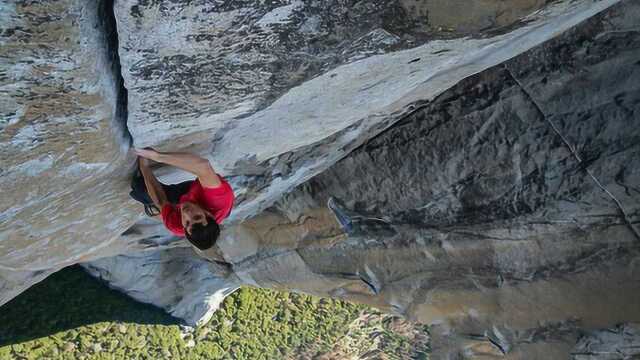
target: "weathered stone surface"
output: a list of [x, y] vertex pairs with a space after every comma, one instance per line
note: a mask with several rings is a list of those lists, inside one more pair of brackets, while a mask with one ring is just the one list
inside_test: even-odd
[[[350, 10], [344, 2], [222, 2], [116, 1], [115, 8], [125, 90], [120, 86], [107, 24], [99, 23], [101, 7], [82, 2], [2, 4], [2, 42], [29, 53], [2, 50], [3, 111], [1, 184], [11, 190], [2, 200], [0, 251], [0, 304], [59, 267], [84, 260], [86, 269], [141, 301], [154, 303], [191, 323], [207, 319], [223, 297], [242, 283], [360, 301], [433, 325], [434, 358], [566, 358], [576, 345], [579, 330], [606, 328], [640, 318], [638, 276], [639, 179], [639, 4], [627, 0], [537, 48], [513, 58], [617, 3], [613, 1], [559, 1], [526, 18], [521, 17], [543, 4], [538, 1], [518, 1], [504, 13], [506, 3], [486, 0], [467, 6], [469, 16], [433, 17], [444, 3], [360, 2]], [[153, 220], [138, 220], [140, 207], [127, 199], [127, 180], [133, 160], [116, 110], [128, 102], [128, 125], [136, 146], [198, 150], [231, 180], [239, 200], [217, 248], [198, 257]], [[352, 231], [345, 235], [325, 205], [333, 195], [353, 218]], [[55, 65], [55, 74], [43, 77], [33, 63]], [[163, 168], [163, 179], [178, 181], [185, 175]], [[475, 38], [434, 40], [479, 30]], [[82, 40], [68, 45], [56, 32]], [[43, 47], [26, 36], [45, 36]], [[433, 29], [458, 24], [453, 33]], [[216, 263], [217, 259], [232, 263], [231, 270]], [[421, 18], [425, 8], [432, 18]]]
[[[306, 81], [344, 64], [375, 55], [417, 46], [435, 38], [456, 35], [434, 31], [431, 16], [423, 22], [421, 12], [457, 13], [470, 27], [490, 29], [512, 24], [543, 5], [544, 1], [526, 0], [507, 5], [499, 1], [473, 1], [474, 8], [459, 11], [460, 5], [423, 1], [412, 4], [395, 1], [372, 1], [352, 3], [338, 0], [324, 1], [269, 1], [183, 2], [127, 0], [116, 2], [115, 13], [118, 23], [123, 74], [129, 94], [130, 127], [136, 144], [183, 147], [219, 137], [245, 117], [267, 108], [288, 91]], [[342, 105], [326, 93], [327, 88], [337, 92], [338, 99], [353, 86], [382, 89], [400, 98], [402, 91], [389, 91], [389, 80], [384, 78], [353, 81], [339, 72], [330, 74], [330, 79], [322, 90], [333, 107]], [[449, 60], [459, 47], [466, 51], [477, 51], [476, 46], [465, 46], [460, 42], [451, 49], [434, 49], [442, 52], [455, 51], [440, 57]], [[267, 115], [268, 126], [275, 128], [286, 114], [279, 112]], [[397, 63], [381, 61], [387, 67], [406, 67], [399, 58]], [[371, 102], [380, 101], [380, 97], [370, 91]], [[397, 79], [408, 91], [411, 86], [403, 79]], [[323, 118], [320, 122], [326, 127], [332, 118]], [[425, 75], [417, 73], [412, 80], [419, 81]], [[305, 110], [311, 114], [313, 106], [304, 104]], [[293, 117], [290, 121], [305, 123], [304, 119]], [[331, 110], [324, 108], [324, 115], [334, 115]], [[423, 68], [424, 60], [411, 68]], [[418, 13], [414, 8], [416, 4], [422, 8]], [[459, 18], [447, 22], [461, 22]]]
[[[296, 189], [259, 216], [226, 228], [218, 247], [241, 282], [259, 286], [300, 291], [363, 302], [433, 325], [434, 357], [501, 357], [535, 359], [566, 358], [576, 343], [580, 329], [599, 328], [640, 318], [636, 261], [640, 245], [636, 235], [638, 224], [638, 132], [637, 119], [639, 91], [637, 5], [626, 2], [555, 39], [506, 63], [465, 80], [411, 114], [315, 178]], [[340, 198], [355, 221], [349, 237], [342, 233], [325, 206], [330, 195]], [[627, 215], [626, 223], [616, 200]]]
[[470, 34], [485, 30], [500, 31], [511, 26], [533, 11], [538, 9], [548, 2], [543, 0], [518, 0], [509, 2], [489, 0], [478, 1], [446, 0], [423, 1], [417, 0], [400, 0], [401, 4], [411, 17], [414, 23], [421, 24], [427, 28], [443, 30], [455, 33]]
[[[150, 254], [146, 252], [136, 252], [129, 255], [123, 255], [98, 260], [82, 266], [92, 275], [108, 281], [110, 286], [116, 289], [122, 290], [138, 301], [152, 303], [163, 308], [177, 318], [193, 320], [193, 324], [198, 323], [206, 323], [211, 317], [225, 297], [239, 287], [240, 283], [227, 267], [202, 259], [190, 248], [175, 248], [164, 251], [155, 251]], [[125, 257], [127, 261], [120, 261]]]
[[[346, 240], [325, 244], [325, 240], [299, 242], [293, 250], [264, 248], [234, 265], [234, 272], [255, 284], [272, 287], [282, 278], [299, 290], [361, 301], [431, 324], [435, 358], [511, 358], [534, 359], [567, 358], [582, 328], [599, 328], [640, 318], [638, 271], [640, 240], [637, 234], [640, 221], [640, 129], [640, 85], [638, 16], [640, 7], [629, 1], [549, 42], [499, 66], [465, 80], [370, 141], [326, 171], [281, 200], [270, 212], [294, 221], [322, 208], [331, 195], [342, 199], [353, 219], [353, 231]], [[303, 271], [287, 272], [294, 264], [304, 264]], [[328, 287], [321, 281], [307, 281], [311, 274], [333, 285]]]
[[[313, 2], [284, 5], [277, 2], [264, 4], [237, 2], [212, 5], [207, 3], [181, 4], [130, 1], [116, 3], [123, 74], [129, 94], [129, 127], [136, 145], [197, 150], [210, 159], [217, 170], [230, 178], [237, 192], [238, 205], [232, 215], [232, 220], [251, 217], [274, 203], [283, 194], [322, 171], [424, 101], [429, 100], [465, 77], [502, 62], [552, 37], [616, 2], [559, 2], [528, 18], [527, 24], [502, 35], [475, 39], [463, 38], [433, 42], [413, 34], [416, 26], [386, 24], [387, 12], [397, 13], [401, 23], [413, 24], [397, 2], [374, 3], [349, 9], [355, 17], [372, 19], [360, 22], [336, 15], [347, 11], [344, 4], [323, 3], [322, 21], [327, 34], [307, 34], [302, 23], [317, 16], [318, 6]], [[398, 48], [425, 44], [403, 51], [390, 48], [375, 56], [353, 36], [373, 32], [384, 24], [384, 29], [411, 40]], [[296, 64], [308, 58], [319, 45], [324, 55], [310, 56], [316, 64], [309, 67], [315, 70], [302, 74], [299, 83], [286, 80], [264, 83], [255, 72], [274, 79], [289, 76], [296, 70], [273, 64]], [[333, 43], [335, 36], [351, 51], [350, 56], [331, 60], [334, 53], [350, 52]], [[250, 90], [252, 96], [241, 96]]]
[[572, 351], [572, 360], [596, 360], [619, 359], [632, 359], [640, 356], [640, 325], [637, 323], [628, 323], [612, 328], [593, 331], [580, 338], [576, 346]]
[[120, 234], [135, 222], [136, 211], [125, 200], [124, 181], [133, 159], [126, 161], [125, 152], [129, 142], [120, 119], [122, 115], [118, 107], [118, 78], [112, 68], [113, 53], [108, 51], [110, 25], [102, 21], [105, 9], [95, 1], [26, 2], [0, 1], [0, 188], [0, 305], [56, 269], [90, 258], [99, 251], [118, 242]]
[[[310, 58], [325, 65], [315, 67], [326, 73], [300, 84], [275, 100], [284, 91], [277, 86], [258, 86], [249, 98], [274, 99], [252, 108], [240, 118], [225, 115], [224, 111], [235, 108], [239, 92], [218, 85], [238, 82], [251, 85], [257, 81], [249, 70], [272, 71], [272, 77], [291, 75], [288, 68], [274, 67], [258, 60], [266, 57], [276, 62], [295, 62], [291, 54], [310, 52], [309, 36], [300, 23], [316, 16], [316, 8], [310, 5], [293, 12], [289, 20], [272, 26], [256, 26], [273, 17], [283, 19], [289, 5], [266, 10], [263, 5], [236, 3], [234, 9], [204, 3], [176, 4], [160, 2], [118, 2], [115, 7], [119, 30], [123, 74], [129, 95], [129, 127], [137, 146], [152, 145], [161, 148], [190, 147], [202, 151], [233, 184], [238, 200], [230, 220], [234, 222], [256, 215], [294, 187], [320, 172], [422, 103], [432, 98], [464, 77], [498, 63], [539, 43], [614, 3], [560, 3], [529, 19], [529, 24], [502, 35], [480, 39], [459, 39], [430, 42], [413, 49], [393, 52], [353, 62], [358, 58], [373, 55], [359, 39], [353, 40], [353, 33], [375, 32], [372, 42], [380, 41], [380, 31], [376, 29], [384, 15], [396, 3], [352, 10], [372, 15], [374, 21], [355, 22], [322, 12], [322, 21], [330, 33], [338, 31], [352, 55], [331, 62], [324, 58], [333, 56], [330, 44], [324, 44], [323, 54]], [[174, 239], [146, 224], [133, 226], [123, 240], [128, 245], [141, 240], [146, 248], [169, 243]], [[227, 254], [248, 252], [252, 237], [235, 236], [236, 241], [226, 248]], [[337, 283], [325, 282], [323, 293], [346, 286], [368, 291], [359, 280]], [[408, 39], [427, 41], [424, 35], [415, 35], [421, 25], [412, 22], [412, 30], [393, 28]], [[126, 281], [113, 278], [123, 289], [136, 287], [137, 277], [129, 276]], [[291, 256], [285, 260], [303, 274], [305, 267], [298, 257]], [[179, 172], [172, 170], [162, 178], [166, 181], [179, 181], [184, 179]], [[239, 71], [228, 63], [230, 59], [242, 58], [246, 71]], [[194, 71], [190, 68], [220, 66], [225, 64], [219, 72]], [[221, 21], [221, 17], [236, 17], [245, 14], [232, 23]], [[237, 274], [251, 284], [250, 271]], [[203, 101], [202, 94], [219, 97], [216, 101]], [[317, 46], [338, 33], [312, 42]], [[262, 44], [266, 36], [273, 40], [268, 48]], [[307, 283], [320, 280], [309, 272]], [[224, 32], [208, 25], [228, 26]], [[239, 45], [231, 48], [223, 47], [220, 42]], [[177, 99], [189, 103], [188, 108], [177, 103]], [[211, 33], [204, 37], [195, 35], [205, 31]], [[125, 264], [128, 260], [124, 256], [117, 264]], [[341, 27], [349, 27], [352, 31], [335, 30]], [[398, 46], [381, 52], [402, 49]], [[227, 234], [234, 234], [237, 230], [228, 229]], [[342, 11], [339, 6], [329, 11]], [[291, 39], [307, 39], [298, 43]], [[199, 319], [186, 319], [192, 323]]]

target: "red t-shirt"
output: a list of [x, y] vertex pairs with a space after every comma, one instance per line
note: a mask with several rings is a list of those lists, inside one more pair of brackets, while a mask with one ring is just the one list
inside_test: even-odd
[[[187, 193], [181, 196], [179, 200], [179, 205], [187, 201], [196, 203], [211, 212], [214, 216], [216, 223], [220, 224], [229, 214], [233, 205], [234, 197], [233, 190], [226, 180], [219, 176], [221, 182], [220, 186], [213, 188], [203, 187], [197, 179], [192, 183]], [[170, 231], [176, 235], [181, 236], [185, 235], [181, 220], [181, 212], [180, 207], [173, 204], [165, 204], [161, 210], [162, 219], [165, 225]]]

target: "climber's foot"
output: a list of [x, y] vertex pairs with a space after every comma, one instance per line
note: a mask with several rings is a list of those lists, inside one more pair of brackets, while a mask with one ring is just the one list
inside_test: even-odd
[[332, 211], [336, 219], [346, 233], [352, 232], [353, 228], [353, 223], [351, 219], [347, 214], [347, 213], [342, 207], [339, 201], [335, 197], [330, 197], [327, 203], [328, 208]]

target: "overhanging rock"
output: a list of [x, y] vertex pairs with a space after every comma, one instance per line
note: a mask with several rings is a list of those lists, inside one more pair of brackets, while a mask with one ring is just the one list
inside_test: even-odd
[[[216, 168], [233, 182], [238, 201], [228, 225], [259, 214], [293, 188], [325, 170], [344, 156], [462, 79], [508, 59], [554, 36], [616, 2], [561, 2], [529, 16], [516, 26], [476, 38], [429, 41], [406, 28], [394, 28], [397, 34], [410, 35], [413, 40], [395, 48], [380, 44], [373, 53], [349, 32], [343, 32], [343, 49], [351, 56], [339, 56], [327, 50], [328, 58], [318, 55], [310, 71], [300, 73], [299, 83], [283, 81], [290, 86], [298, 85], [284, 92], [278, 83], [257, 86], [255, 73], [271, 72], [271, 77], [277, 79], [292, 73], [287, 69], [272, 64], [296, 59], [296, 54], [308, 52], [311, 42], [301, 26], [316, 15], [310, 7], [293, 8], [284, 6], [267, 9], [243, 3], [232, 9], [201, 5], [178, 5], [155, 3], [118, 2], [116, 7], [120, 36], [120, 47], [125, 83], [129, 91], [130, 129], [138, 146], [151, 145], [161, 148], [187, 147], [209, 157]], [[361, 29], [356, 29], [358, 23], [329, 17], [322, 22], [348, 21], [344, 26], [359, 34], [380, 33], [377, 29], [384, 21], [364, 22]], [[260, 99], [241, 114], [233, 112], [241, 107], [237, 101], [239, 94], [249, 88], [257, 89], [250, 99]], [[288, 20], [274, 25], [262, 26], [266, 14], [279, 14]], [[151, 244], [160, 237], [163, 244], [170, 239], [161, 231], [146, 238], [145, 243]], [[182, 173], [165, 172], [164, 180], [172, 181], [184, 180]], [[381, 16], [388, 8], [374, 7], [372, 11]], [[129, 277], [129, 284], [120, 288], [135, 287], [136, 277]], [[268, 48], [259, 42], [266, 38], [271, 39]], [[243, 251], [239, 238], [233, 248]], [[137, 225], [131, 229], [131, 233], [142, 233]], [[221, 63], [230, 66], [213, 71]], [[238, 42], [239, 47], [222, 46]], [[219, 27], [206, 25], [215, 20]], [[242, 91], [233, 86], [243, 84]]]
[[110, 46], [115, 30], [109, 21], [104, 3], [67, 0], [52, 2], [26, 2], [0, 1], [0, 188], [0, 305], [50, 273], [67, 265], [109, 254], [121, 253], [124, 248], [119, 246], [120, 234], [136, 222], [138, 210], [127, 201], [126, 180], [134, 159], [125, 155], [130, 142], [124, 123], [119, 71], [115, 72], [114, 53]]
[[[219, 247], [239, 278], [249, 284], [343, 298], [371, 304], [433, 325], [434, 356], [443, 358], [491, 356], [513, 358], [564, 358], [571, 352], [581, 331], [639, 319], [636, 261], [640, 247], [636, 234], [639, 218], [638, 126], [637, 119], [640, 76], [637, 65], [640, 42], [637, 31], [638, 7], [627, 1], [539, 47], [463, 81], [374, 138], [252, 219], [227, 228]], [[345, 237], [324, 205], [331, 195], [341, 199], [354, 220], [352, 233]]]
[[[258, 286], [286, 288], [367, 303], [432, 325], [434, 358], [495, 358], [532, 359], [567, 358], [574, 347], [589, 347], [575, 342], [585, 329], [596, 329], [640, 320], [638, 271], [640, 210], [640, 121], [639, 19], [640, 5], [625, 2], [550, 41], [500, 65], [466, 79], [366, 143], [326, 171], [285, 196], [264, 214], [238, 226], [253, 228], [258, 240], [247, 256], [227, 255], [239, 239], [225, 239], [219, 245], [242, 279]], [[288, 227], [317, 219], [331, 196], [341, 199], [352, 220], [350, 235], [341, 238], [332, 233], [336, 225], [325, 221], [323, 230], [291, 237]], [[294, 275], [287, 271], [291, 264], [304, 264]], [[259, 235], [259, 228], [271, 229], [267, 234]], [[634, 342], [633, 334], [623, 341]]]
[[[628, 300], [638, 295], [636, 266], [638, 213], [638, 6], [636, 2], [596, 1], [560, 1], [524, 17], [543, 3], [527, 0], [489, 19], [496, 24], [472, 37], [454, 37], [486, 26], [480, 21], [460, 25], [459, 33], [430, 32], [410, 10], [411, 2], [360, 2], [353, 10], [337, 5], [320, 8], [313, 2], [237, 2], [213, 5], [117, 1], [114, 9], [124, 84], [119, 84], [107, 25], [99, 23], [100, 13], [111, 9], [79, 1], [2, 4], [2, 40], [9, 50], [3, 57], [7, 70], [1, 139], [3, 196], [0, 231], [1, 304], [63, 265], [109, 257], [84, 266], [137, 299], [154, 303], [191, 322], [205, 319], [224, 296], [241, 283], [301, 291], [369, 303], [434, 325], [434, 356], [508, 356], [566, 354], [576, 346], [576, 331], [637, 319], [638, 306]], [[117, 108], [123, 104], [123, 85], [128, 89], [128, 125], [136, 146], [195, 150], [206, 156], [232, 182], [239, 201], [225, 228], [219, 254], [203, 254], [213, 260], [220, 255], [233, 264], [232, 273], [197, 257], [156, 223], [138, 220], [141, 208], [126, 197], [133, 160]], [[336, 196], [354, 217], [353, 234], [344, 235], [324, 205], [330, 196]], [[164, 179], [183, 180], [183, 174], [164, 168]], [[184, 286], [183, 295], [167, 298], [179, 284]], [[467, 8], [484, 20], [486, 9]], [[142, 288], [142, 276], [156, 288]]]
[[[553, 37], [615, 3], [611, 1], [557, 2], [523, 19], [521, 25], [501, 35], [429, 41], [410, 28], [389, 24], [388, 28], [402, 38], [412, 38], [394, 48], [381, 44], [378, 53], [372, 53], [351, 34], [367, 34], [385, 24], [383, 20], [396, 2], [350, 10], [361, 16], [381, 19], [357, 23], [334, 15], [320, 20], [328, 34], [312, 36], [304, 31], [305, 20], [318, 15], [312, 1], [303, 7], [302, 2], [273, 9], [241, 2], [230, 5], [174, 5], [153, 3], [121, 2], [116, 3], [123, 75], [129, 94], [129, 126], [137, 146], [155, 146], [159, 148], [190, 148], [208, 157], [218, 171], [229, 177], [238, 193], [238, 202], [231, 220], [254, 216], [299, 184], [318, 174], [422, 103], [429, 100], [468, 76], [500, 63]], [[309, 63], [312, 70], [302, 71], [298, 81], [278, 80], [296, 72], [281, 64]], [[345, 30], [340, 41], [344, 49], [330, 45], [336, 28]], [[321, 45], [328, 50], [308, 61], [310, 51]], [[276, 12], [281, 21], [264, 25], [265, 17], [271, 20]], [[407, 23], [412, 23], [406, 14], [393, 12]], [[359, 54], [349, 58], [334, 52]], [[338, 4], [325, 6], [330, 9], [342, 7]], [[177, 180], [175, 174], [165, 179]]]

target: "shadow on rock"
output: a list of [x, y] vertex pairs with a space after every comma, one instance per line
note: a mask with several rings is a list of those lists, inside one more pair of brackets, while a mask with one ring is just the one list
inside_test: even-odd
[[150, 305], [139, 303], [123, 294], [109, 288], [83, 271], [81, 267], [75, 265], [63, 269], [52, 275], [40, 283], [32, 287], [0, 308], [0, 347], [23, 342], [51, 335], [63, 331], [100, 322], [122, 322], [126, 323], [175, 325], [182, 324], [180, 320], [169, 315], [160, 309]]

